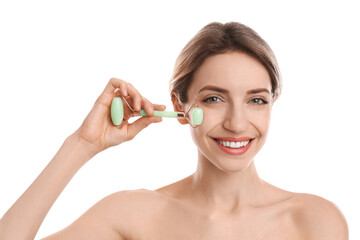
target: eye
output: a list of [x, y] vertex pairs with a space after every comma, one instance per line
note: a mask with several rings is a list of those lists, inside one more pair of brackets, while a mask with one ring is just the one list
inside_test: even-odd
[[266, 99], [259, 98], [255, 98], [251, 100], [251, 102], [257, 105], [263, 105], [268, 104], [268, 101], [264, 100]]
[[221, 100], [219, 98], [215, 96], [210, 96], [212, 97], [207, 98], [204, 100], [202, 101], [204, 102], [208, 102], [209, 103], [213, 102], [217, 102]]

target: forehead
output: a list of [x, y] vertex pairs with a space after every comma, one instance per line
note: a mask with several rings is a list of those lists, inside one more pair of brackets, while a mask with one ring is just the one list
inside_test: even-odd
[[207, 58], [195, 73], [193, 77], [193, 81], [189, 89], [189, 97], [196, 95], [201, 88], [207, 85], [214, 85], [226, 89], [230, 92], [237, 92], [235, 93], [245, 92], [251, 89], [260, 88], [265, 88], [271, 91], [271, 82], [269, 73], [261, 63], [253, 57], [245, 53], [239, 52], [227, 52], [227, 53], [215, 55]]

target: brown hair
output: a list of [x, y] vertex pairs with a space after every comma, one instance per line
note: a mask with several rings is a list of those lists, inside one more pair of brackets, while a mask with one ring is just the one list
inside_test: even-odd
[[274, 54], [268, 44], [252, 29], [242, 24], [235, 22], [231, 22], [223, 24], [218, 22], [214, 22], [207, 25], [203, 28], [189, 41], [181, 52], [176, 61], [172, 78], [170, 81], [170, 95], [174, 92], [178, 94], [181, 103], [187, 103], [188, 99], [187, 92], [188, 88], [192, 81], [192, 78], [195, 72], [208, 57], [218, 54], [224, 53], [228, 51], [238, 51], [246, 53], [255, 58], [266, 68], [271, 78], [272, 92], [273, 97], [280, 95], [282, 86], [279, 68]]

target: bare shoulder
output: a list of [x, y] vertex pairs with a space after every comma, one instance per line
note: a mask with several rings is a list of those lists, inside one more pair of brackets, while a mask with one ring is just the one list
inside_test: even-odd
[[149, 203], [149, 201], [153, 203], [156, 203], [161, 197], [161, 195], [153, 191], [146, 189], [138, 189], [134, 190], [125, 190], [113, 193], [102, 200], [107, 201], [116, 205], [121, 204], [119, 203], [130, 205], [135, 205], [139, 203], [140, 202], [145, 203]]
[[126, 239], [136, 239], [139, 237], [133, 234], [141, 235], [143, 230], [147, 229], [154, 218], [164, 207], [167, 203], [167, 199], [159, 193], [150, 190], [144, 189], [139, 189], [135, 190], [127, 190], [121, 191], [114, 193], [103, 199], [104, 203], [113, 210], [113, 217], [112, 222], [116, 223], [115, 227], [121, 234]]
[[46, 239], [121, 239], [139, 239], [135, 234], [140, 234], [145, 229], [146, 223], [149, 223], [149, 219], [162, 204], [163, 202], [157, 193], [145, 189], [141, 189], [137, 190], [126, 190], [117, 192], [109, 195], [99, 201], [69, 226], [64, 229], [45, 238]]
[[170, 198], [166, 196], [155, 191], [150, 190], [146, 189], [138, 189], [136, 190], [125, 190], [114, 193], [108, 196], [109, 199], [107, 201], [113, 205], [116, 209], [118, 207], [123, 209], [124, 208], [131, 210], [135, 208], [138, 211], [142, 209], [144, 210], [147, 208], [151, 207], [152, 209], [156, 209], [162, 207], [167, 204]]
[[325, 239], [332, 240], [330, 239], [344, 240], [348, 239], [348, 228], [346, 220], [344, 216], [339, 209], [334, 203], [319, 196], [314, 195], [310, 194], [299, 193], [295, 194], [292, 200], [294, 205], [295, 213], [295, 219], [296, 223], [302, 231], [308, 236], [307, 239]]

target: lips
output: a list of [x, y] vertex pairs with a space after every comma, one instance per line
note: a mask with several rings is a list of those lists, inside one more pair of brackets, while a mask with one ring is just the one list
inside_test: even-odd
[[233, 155], [240, 155], [246, 153], [247, 151], [250, 147], [252, 143], [253, 138], [247, 137], [238, 138], [228, 137], [221, 137], [217, 138], [213, 138], [216, 144], [219, 148], [219, 149], [228, 154]]
[[214, 139], [222, 141], [226, 141], [239, 142], [251, 140], [254, 138], [248, 137], [235, 138], [233, 137], [220, 137], [218, 138], [212, 138]]

